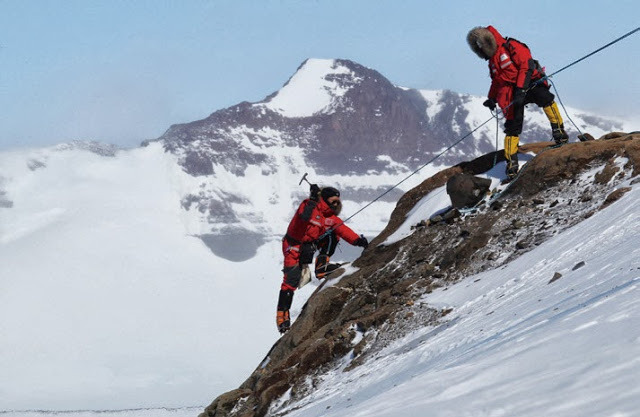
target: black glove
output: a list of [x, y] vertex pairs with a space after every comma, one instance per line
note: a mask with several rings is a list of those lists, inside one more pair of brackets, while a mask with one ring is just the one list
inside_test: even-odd
[[513, 94], [512, 106], [516, 109], [524, 106], [525, 102], [525, 93], [524, 89], [516, 87], [514, 87]]
[[496, 101], [493, 99], [489, 98], [483, 102], [483, 106], [487, 107], [488, 108], [492, 111], [494, 111], [496, 108]]
[[311, 184], [310, 187], [310, 197], [309, 197], [311, 200], [318, 201], [319, 197], [319, 195], [321, 191], [320, 187], [316, 184]]
[[307, 265], [312, 263], [314, 254], [316, 250], [314, 243], [302, 243], [300, 247], [299, 258], [299, 265]]
[[365, 250], [368, 246], [368, 241], [365, 237], [361, 235], [354, 243], [355, 246], [359, 246], [365, 248]]

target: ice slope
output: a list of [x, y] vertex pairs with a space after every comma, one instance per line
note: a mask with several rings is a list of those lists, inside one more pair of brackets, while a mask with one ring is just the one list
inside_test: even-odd
[[[350, 357], [345, 358], [342, 367], [329, 373], [311, 396], [298, 403], [286, 405], [285, 398], [271, 409], [272, 415], [301, 416], [365, 416], [370, 417], [415, 416], [636, 416], [640, 407], [640, 213], [640, 185], [636, 184], [621, 200], [499, 269], [482, 273], [428, 295], [422, 301], [441, 308], [452, 308], [439, 326], [420, 329], [399, 340], [351, 372], [342, 372]], [[550, 283], [556, 272], [563, 276]]]

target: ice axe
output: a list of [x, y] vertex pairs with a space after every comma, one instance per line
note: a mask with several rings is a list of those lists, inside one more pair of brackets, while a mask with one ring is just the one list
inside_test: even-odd
[[311, 186], [312, 185], [307, 179], [308, 172], [307, 174], [306, 172], [301, 179], [299, 183], [300, 186], [304, 180], [306, 182]]
[[320, 192], [320, 189], [317, 184], [313, 184], [308, 181], [307, 178], [308, 173], [305, 173], [299, 182], [299, 186], [300, 185], [305, 181], [310, 187], [311, 197], [309, 197], [313, 200], [317, 201], [317, 196]]

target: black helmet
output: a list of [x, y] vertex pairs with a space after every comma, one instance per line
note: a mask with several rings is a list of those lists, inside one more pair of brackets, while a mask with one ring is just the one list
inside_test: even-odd
[[329, 202], [327, 200], [332, 197], [340, 197], [340, 191], [335, 188], [331, 187], [324, 187], [321, 191], [321, 196], [325, 202]]
[[341, 211], [342, 207], [342, 203], [341, 203], [340, 199], [336, 200], [331, 203], [330, 204], [328, 200], [332, 197], [336, 197], [340, 198], [340, 191], [335, 188], [331, 187], [326, 187], [322, 189], [320, 194], [322, 198], [329, 206], [335, 215], [339, 215]]

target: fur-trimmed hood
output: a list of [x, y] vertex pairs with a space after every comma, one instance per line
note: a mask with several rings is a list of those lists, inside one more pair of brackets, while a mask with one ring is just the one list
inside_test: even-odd
[[467, 41], [473, 52], [481, 58], [487, 60], [491, 58], [496, 53], [498, 46], [498, 39], [503, 37], [491, 26], [487, 27], [476, 27], [469, 31], [467, 35]]

